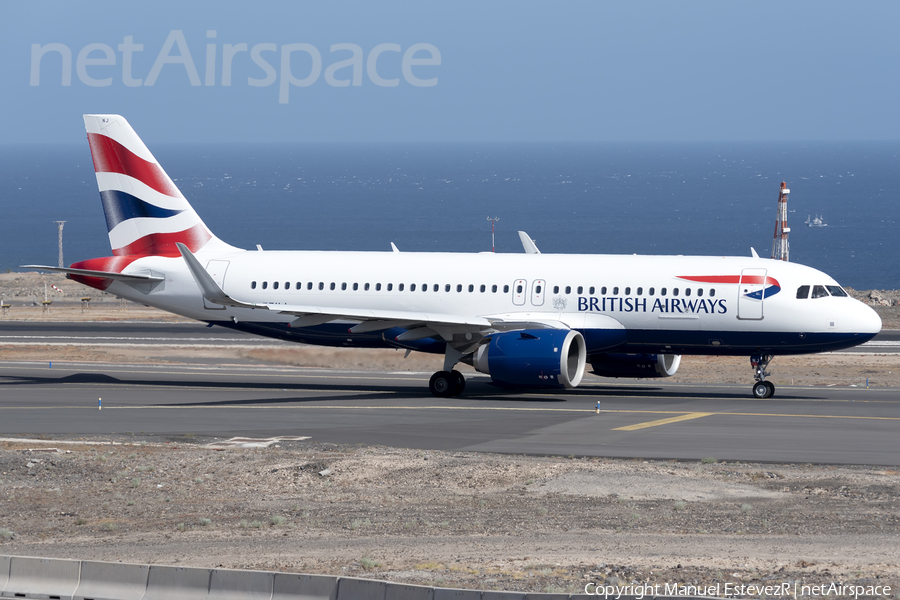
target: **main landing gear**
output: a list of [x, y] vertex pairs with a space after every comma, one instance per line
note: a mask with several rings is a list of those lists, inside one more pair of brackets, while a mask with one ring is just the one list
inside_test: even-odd
[[751, 365], [755, 372], [753, 377], [757, 380], [752, 389], [752, 394], [755, 398], [760, 399], [771, 398], [775, 393], [775, 385], [765, 379], [770, 373], [766, 371], [769, 364], [773, 357], [772, 355], [755, 355], [750, 357]]
[[462, 351], [454, 347], [448, 343], [445, 351], [444, 364], [444, 370], [438, 372], [433, 374], [430, 380], [429, 385], [430, 392], [437, 397], [454, 397], [459, 395], [464, 391], [466, 384], [465, 377], [458, 371], [453, 368], [459, 361], [463, 355]]
[[466, 381], [464, 376], [457, 370], [440, 371], [432, 375], [429, 384], [429, 388], [432, 394], [437, 397], [452, 397], [460, 395], [465, 390]]

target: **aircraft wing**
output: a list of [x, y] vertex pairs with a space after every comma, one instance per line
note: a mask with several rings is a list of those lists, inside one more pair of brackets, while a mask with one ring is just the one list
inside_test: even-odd
[[164, 277], [151, 275], [128, 274], [113, 272], [80, 269], [34, 265], [23, 265], [19, 268], [32, 268], [46, 271], [59, 272], [74, 275], [111, 279], [129, 282], [141, 282], [164, 281]]

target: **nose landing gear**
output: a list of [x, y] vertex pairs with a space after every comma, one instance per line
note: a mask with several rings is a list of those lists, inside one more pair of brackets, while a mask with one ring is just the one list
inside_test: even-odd
[[760, 399], [770, 398], [774, 395], [775, 387], [770, 381], [766, 381], [766, 377], [770, 375], [766, 370], [773, 357], [772, 355], [755, 355], [750, 357], [751, 365], [755, 372], [754, 377], [756, 381], [752, 388], [752, 394], [755, 398]]

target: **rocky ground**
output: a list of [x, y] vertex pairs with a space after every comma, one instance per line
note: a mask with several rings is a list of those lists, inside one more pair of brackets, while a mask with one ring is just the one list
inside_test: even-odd
[[[546, 592], [580, 592], [588, 582], [602, 585], [827, 584], [891, 586], [859, 597], [900, 598], [900, 468], [882, 468], [674, 461], [650, 461], [510, 456], [322, 444], [315, 440], [281, 441], [264, 448], [208, 447], [215, 440], [189, 436], [167, 439], [134, 437], [25, 441], [25, 434], [0, 443], [0, 553], [209, 567], [252, 568], [369, 577], [442, 586]], [[23, 360], [257, 363], [430, 371], [434, 357], [419, 356], [404, 360], [401, 352], [298, 349], [115, 348], [37, 345], [0, 348], [0, 360]], [[900, 355], [825, 354], [807, 357], [779, 357], [772, 365], [776, 384], [861, 385], [868, 376], [872, 385], [900, 387]], [[61, 280], [57, 284], [74, 302], [44, 316], [22, 296], [10, 295], [14, 318], [106, 319], [159, 317], [161, 313], [103, 298], [87, 316], [79, 316], [81, 287]], [[674, 381], [749, 382], [746, 359], [686, 357]], [[900, 327], [897, 292], [862, 292], [857, 295], [875, 304], [887, 327]], [[0, 275], [0, 291], [12, 289]]]
[[880, 468], [734, 463], [551, 458], [328, 445], [310, 441], [282, 441], [263, 449], [204, 447], [209, 440], [189, 436], [166, 440], [116, 439], [118, 446], [7, 441], [0, 444], [0, 554], [33, 555], [195, 566], [279, 570], [377, 578], [428, 585], [541, 592], [580, 592], [586, 584], [696, 585], [780, 583], [886, 585], [900, 591], [900, 471]]

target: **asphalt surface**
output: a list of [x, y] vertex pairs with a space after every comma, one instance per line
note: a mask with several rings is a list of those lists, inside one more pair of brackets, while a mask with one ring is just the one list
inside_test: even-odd
[[538, 454], [675, 459], [700, 459], [900, 466], [900, 389], [780, 387], [772, 400], [751, 399], [749, 386], [636, 383], [587, 383], [568, 393], [506, 393], [489, 384], [487, 377], [471, 376], [464, 397], [437, 400], [427, 393], [427, 374], [354, 372], [349, 371], [251, 367], [237, 368], [72, 364], [50, 368], [47, 363], [0, 362], [0, 436], [137, 435], [172, 439], [243, 436], [309, 436], [319, 442], [375, 444], [414, 448]]

